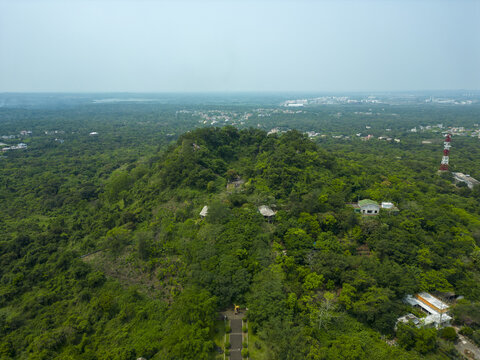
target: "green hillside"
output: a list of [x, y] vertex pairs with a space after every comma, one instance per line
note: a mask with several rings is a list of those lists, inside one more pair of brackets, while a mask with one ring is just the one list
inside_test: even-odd
[[[265, 359], [438, 359], [459, 358], [451, 342], [442, 339], [435, 329], [402, 328], [397, 336], [398, 346], [391, 346], [396, 318], [411, 311], [401, 300], [407, 295], [423, 291], [459, 294], [466, 298], [454, 309], [458, 323], [472, 327], [472, 337], [480, 341], [480, 247], [480, 190], [453, 186], [450, 178], [429, 169], [430, 157], [400, 162], [394, 150], [356, 152], [346, 146], [320, 145], [295, 130], [269, 136], [262, 130], [227, 128], [201, 128], [182, 134], [175, 143], [156, 150], [152, 145], [141, 160], [125, 151], [93, 162], [89, 159], [74, 172], [75, 165], [66, 166], [67, 175], [58, 182], [61, 171], [45, 174], [31, 165], [3, 171], [0, 252], [0, 359], [160, 359], [214, 359], [217, 351], [215, 343], [218, 313], [237, 304], [248, 309], [247, 316], [252, 339], [249, 352]], [[361, 217], [349, 204], [360, 199], [394, 202], [400, 212], [381, 211], [378, 217]], [[277, 214], [266, 220], [257, 209], [264, 204]], [[203, 219], [199, 212], [208, 205], [208, 214]], [[19, 176], [30, 179], [19, 184]]]

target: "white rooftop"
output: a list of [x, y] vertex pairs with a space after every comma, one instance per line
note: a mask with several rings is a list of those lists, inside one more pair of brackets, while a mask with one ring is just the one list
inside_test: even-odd
[[398, 322], [407, 323], [410, 321], [411, 321], [416, 325], [418, 325], [420, 322], [420, 320], [414, 315], [410, 313], [398, 318], [397, 321]]
[[[449, 323], [453, 318], [444, 312], [438, 312], [438, 311], [419, 299], [420, 298], [436, 307], [438, 309], [446, 311], [449, 307], [449, 306], [433, 296], [425, 292], [417, 294], [417, 298], [411, 295], [407, 295], [404, 300], [408, 304], [412, 306], [419, 306], [429, 314], [424, 318], [419, 319], [422, 325], [436, 324], [437, 326], [445, 323]], [[398, 318], [399, 321], [403, 320], [402, 318]]]
[[424, 292], [417, 294], [417, 296], [418, 296], [429, 302], [429, 303], [433, 305], [437, 308], [441, 310], [445, 310], [449, 308], [449, 306], [437, 298], [428, 293]]
[[[439, 314], [441, 313], [424, 302], [415, 297], [411, 295], [407, 295], [404, 300], [407, 303], [412, 306], [418, 305], [423, 309], [430, 314]], [[445, 311], [450, 307], [438, 299], [427, 293], [423, 292], [416, 295], [437, 308]]]
[[467, 183], [468, 187], [471, 189], [472, 189], [474, 185], [480, 184], [480, 182], [474, 178], [467, 174], [465, 174], [458, 172], [453, 172], [454, 178], [458, 181], [459, 181]]
[[275, 215], [277, 213], [274, 211], [269, 207], [265, 205], [261, 205], [258, 209], [261, 214], [266, 217], [270, 217]]
[[420, 320], [422, 321], [424, 325], [428, 325], [433, 323], [437, 324], [441, 324], [446, 322], [450, 322], [452, 319], [452, 317], [445, 313], [441, 314], [431, 314]]
[[200, 216], [204, 217], [207, 216], [208, 212], [208, 206], [205, 205], [202, 209], [200, 213]]

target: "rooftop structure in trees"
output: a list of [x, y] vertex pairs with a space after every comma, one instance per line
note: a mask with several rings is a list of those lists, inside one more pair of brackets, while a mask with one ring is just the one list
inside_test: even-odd
[[468, 188], [473, 189], [473, 187], [479, 185], [480, 183], [480, 181], [479, 181], [467, 174], [464, 174], [460, 172], [453, 172], [453, 174], [455, 182], [462, 182], [466, 184], [467, 184]]
[[452, 319], [447, 313], [449, 309], [449, 306], [437, 298], [426, 292], [422, 292], [413, 296], [407, 295], [404, 300], [407, 304], [420, 309], [426, 313], [426, 317], [419, 319], [414, 319], [411, 314], [410, 314], [405, 317], [398, 318], [397, 322], [405, 322], [412, 321], [418, 327], [423, 326], [439, 328], [445, 326], [449, 326]]
[[364, 199], [356, 203], [349, 203], [348, 205], [352, 206], [355, 212], [364, 215], [370, 215], [375, 216], [380, 214], [381, 209], [389, 213], [396, 213], [400, 210], [391, 202], [381, 202], [381, 206], [377, 202], [370, 199]]
[[200, 215], [203, 219], [204, 218], [208, 215], [208, 207], [206, 204], [202, 209], [200, 213]]
[[276, 211], [274, 211], [269, 207], [265, 205], [262, 205], [258, 207], [259, 212], [266, 218], [271, 218], [276, 215]]

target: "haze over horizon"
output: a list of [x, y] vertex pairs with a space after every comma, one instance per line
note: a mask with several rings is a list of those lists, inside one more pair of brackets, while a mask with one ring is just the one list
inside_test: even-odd
[[0, 92], [267, 92], [271, 91], [318, 92], [437, 90], [457, 89], [480, 90], [480, 2], [472, 0], [448, 1], [404, 1], [400, 2], [372, 0], [358, 1], [244, 1], [139, 1], [83, 0], [67, 3], [56, 0], [0, 0]]

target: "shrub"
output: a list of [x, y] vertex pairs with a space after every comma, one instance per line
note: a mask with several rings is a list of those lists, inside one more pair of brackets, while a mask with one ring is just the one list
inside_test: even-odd
[[457, 337], [457, 334], [454, 328], [452, 327], [446, 327], [439, 330], [439, 334], [441, 338], [451, 341], [455, 341]]
[[471, 338], [475, 343], [478, 346], [480, 346], [480, 330], [476, 330], [478, 331], [474, 331], [471, 337]]
[[242, 330], [245, 334], [246, 333], [248, 332], [248, 329], [246, 325], [243, 325]]
[[248, 343], [247, 342], [243, 342], [242, 346], [244, 347], [242, 348], [248, 348]]
[[225, 349], [229, 349], [231, 346], [230, 342], [228, 341], [226, 342], [225, 343]]
[[230, 333], [231, 331], [231, 326], [230, 325], [226, 325], [225, 330], [226, 333]]
[[241, 354], [243, 358], [247, 358], [249, 356], [249, 352], [248, 349], [242, 349], [241, 352]]
[[102, 285], [106, 280], [106, 276], [102, 273], [104, 272], [96, 271], [87, 275], [87, 283], [89, 286], [90, 287], [97, 287]]
[[436, 341], [437, 333], [435, 329], [417, 328], [408, 324], [398, 323], [397, 334], [396, 332], [398, 344], [408, 350], [413, 348], [417, 351], [423, 354], [434, 351], [437, 345]]
[[473, 335], [474, 331], [471, 327], [465, 326], [461, 328], [459, 332], [461, 334], [469, 337]]

